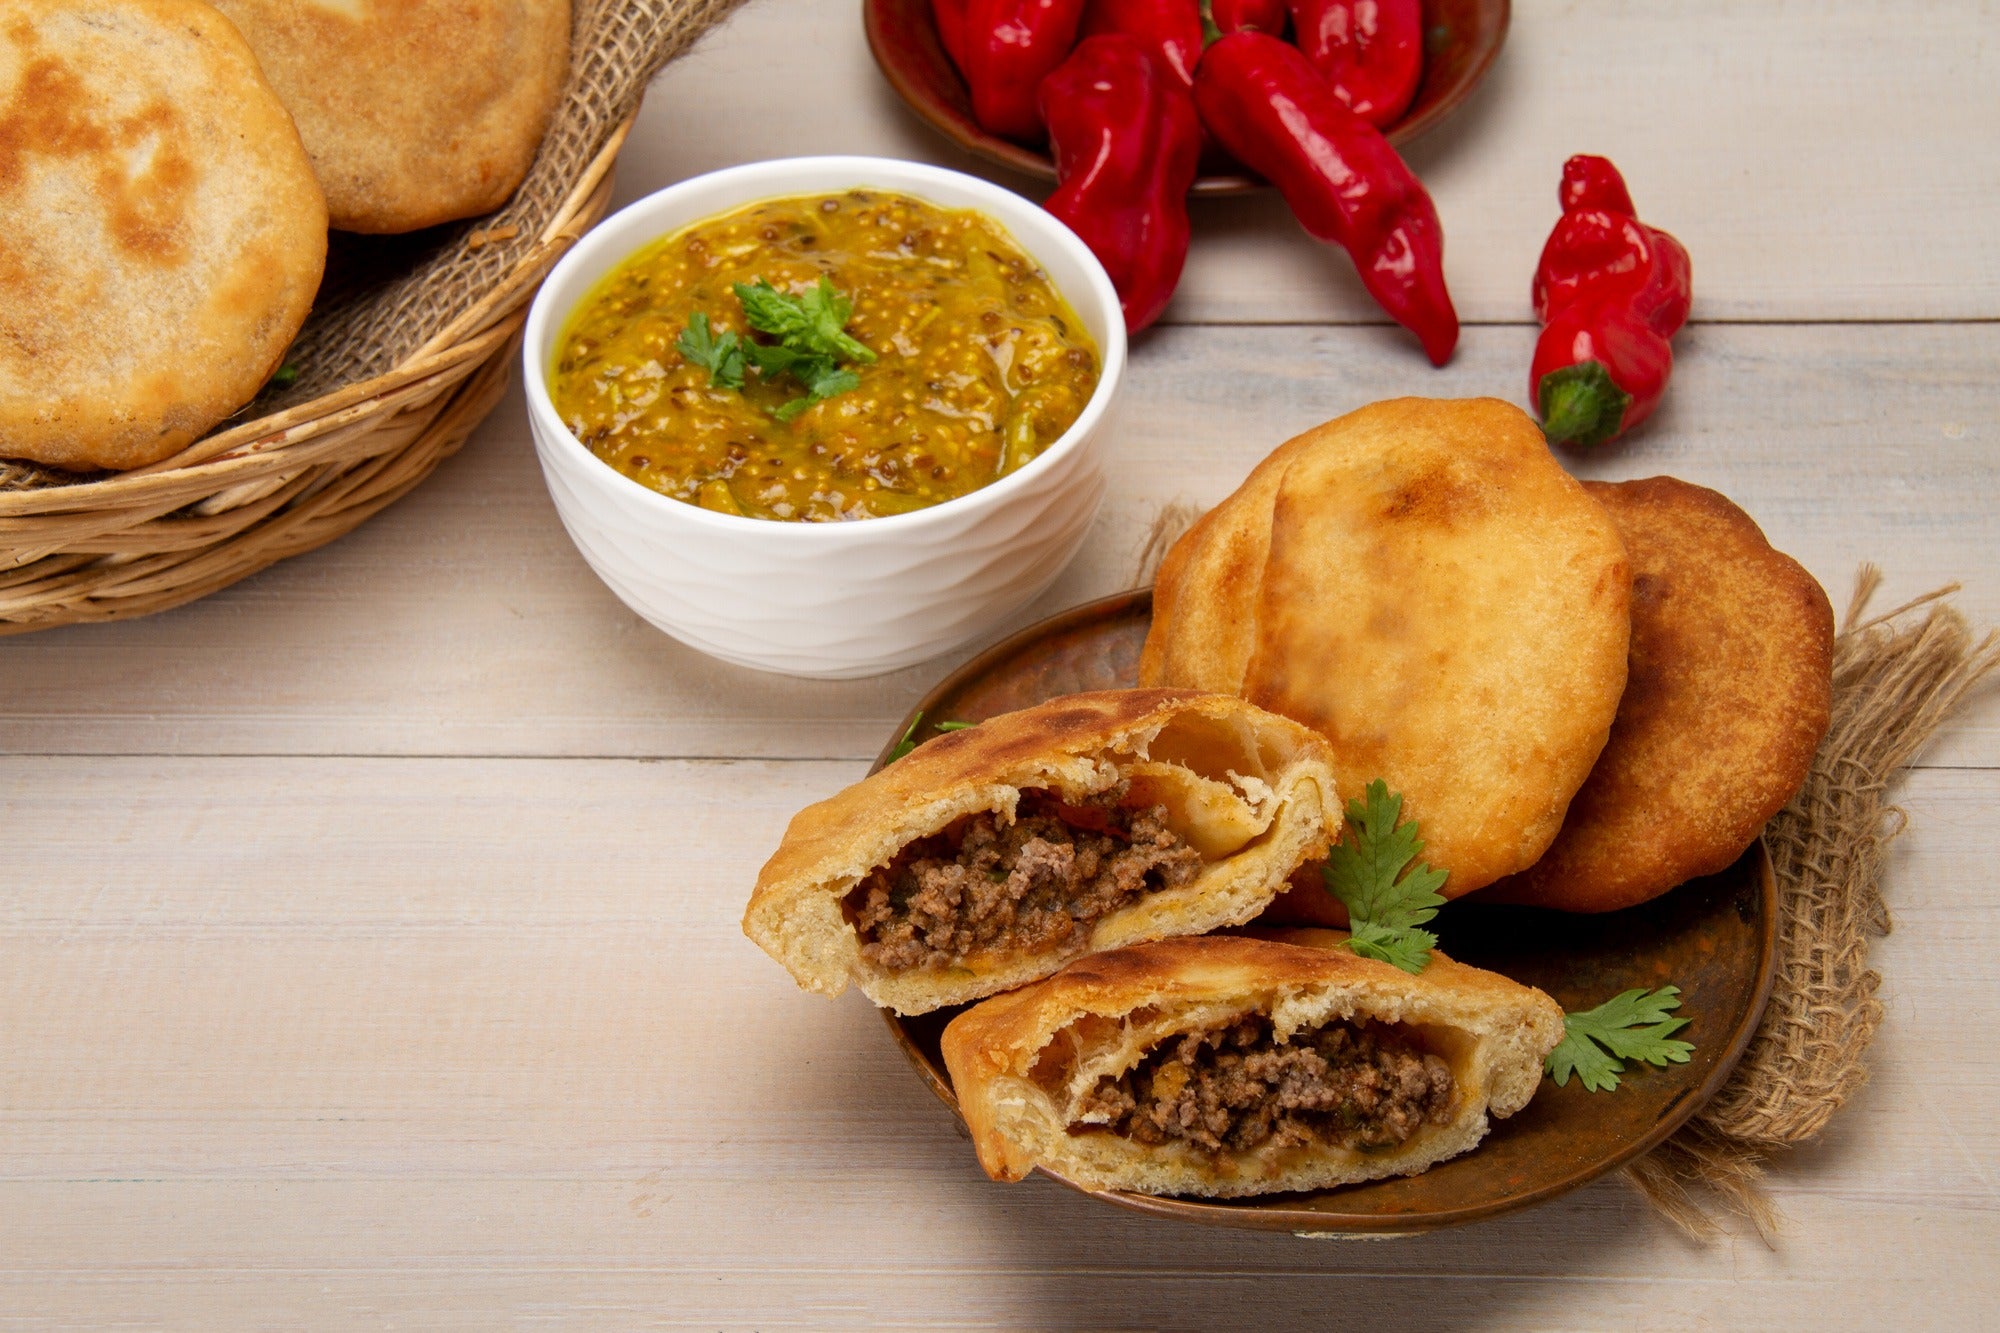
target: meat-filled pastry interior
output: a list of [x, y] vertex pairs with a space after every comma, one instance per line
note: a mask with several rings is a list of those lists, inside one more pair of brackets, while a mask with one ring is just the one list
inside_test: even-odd
[[1222, 1197], [1322, 1188], [1415, 1173], [1477, 1145], [1494, 1117], [1510, 1116], [1528, 1103], [1541, 1079], [1543, 1058], [1563, 1036], [1563, 1011], [1541, 991], [1432, 953], [1430, 965], [1415, 975], [1340, 948], [1339, 932], [1304, 930], [1162, 941], [1087, 958], [1038, 984], [982, 1002], [952, 1020], [941, 1047], [983, 1168], [997, 1180], [1016, 1180], [1042, 1166], [1085, 1188]]
[[876, 1003], [910, 1015], [970, 1001], [1049, 975], [1083, 954], [1245, 923], [1264, 908], [1296, 867], [1325, 853], [1341, 822], [1325, 742], [1310, 730], [1233, 697], [1166, 690], [1132, 690], [1073, 695], [939, 736], [858, 784], [797, 814], [760, 876], [744, 919], [744, 932], [808, 989], [836, 995], [852, 981]]

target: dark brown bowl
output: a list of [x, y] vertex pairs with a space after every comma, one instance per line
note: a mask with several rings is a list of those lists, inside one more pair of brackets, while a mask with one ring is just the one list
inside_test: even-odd
[[[888, 82], [917, 115], [962, 148], [1001, 165], [1048, 180], [1056, 178], [1053, 163], [1046, 152], [993, 135], [975, 122], [964, 80], [941, 46], [930, 0], [863, 0], [864, 27], [872, 53]], [[1510, 0], [1425, 0], [1425, 66], [1418, 92], [1403, 117], [1385, 132], [1399, 148], [1439, 123], [1466, 100], [1498, 55], [1510, 21]], [[1243, 173], [1200, 176], [1193, 187], [1194, 194], [1212, 196], [1241, 194], [1265, 187], [1261, 180]]]
[[[1488, 1218], [1561, 1195], [1648, 1151], [1666, 1139], [1720, 1088], [1756, 1030], [1773, 980], [1777, 902], [1770, 862], [1760, 841], [1726, 872], [1686, 884], [1640, 908], [1599, 916], [1580, 916], [1461, 900], [1447, 905], [1433, 924], [1450, 956], [1542, 988], [1569, 1010], [1588, 1007], [1633, 987], [1679, 986], [1691, 1062], [1662, 1069], [1632, 1065], [1612, 1093], [1588, 1093], [1575, 1078], [1563, 1088], [1546, 1081], [1526, 1109], [1496, 1125], [1478, 1148], [1415, 1176], [1315, 1192], [1212, 1202], [1083, 1189], [1093, 1197], [1133, 1211], [1211, 1225], [1312, 1235], [1413, 1233]], [[1131, 686], [1151, 612], [1151, 594], [1142, 590], [1080, 606], [1023, 631], [964, 665], [922, 700], [920, 740], [936, 734], [928, 725], [943, 720], [976, 721], [1069, 692]], [[929, 1088], [957, 1114], [957, 1102], [939, 1052], [939, 1037], [957, 1008], [906, 1019], [883, 1011], [892, 1035]]]

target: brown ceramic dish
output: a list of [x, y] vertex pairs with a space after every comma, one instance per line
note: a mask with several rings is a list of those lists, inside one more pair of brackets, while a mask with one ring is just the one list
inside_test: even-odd
[[[1046, 153], [988, 133], [973, 119], [965, 83], [940, 44], [930, 0], [863, 0], [864, 24], [871, 51], [889, 83], [915, 113], [961, 147], [988, 160], [1053, 181], [1054, 165]], [[1436, 125], [1465, 101], [1498, 55], [1510, 21], [1510, 0], [1424, 0], [1426, 51], [1422, 82], [1408, 111], [1386, 134], [1399, 148]], [[1262, 188], [1262, 181], [1244, 174], [1212, 174], [1199, 177], [1192, 190], [1197, 195], [1233, 195]]]
[[[1224, 1201], [1159, 1198], [1114, 1191], [1083, 1191], [1129, 1210], [1204, 1224], [1309, 1235], [1413, 1233], [1483, 1219], [1552, 1198], [1631, 1160], [1665, 1140], [1719, 1089], [1755, 1031], [1772, 984], [1777, 910], [1771, 864], [1760, 841], [1725, 873], [1688, 883], [1642, 907], [1602, 916], [1576, 916], [1462, 900], [1449, 905], [1433, 923], [1451, 956], [1542, 988], [1568, 1009], [1586, 1008], [1631, 987], [1681, 986], [1685, 1037], [1695, 1045], [1691, 1063], [1664, 1069], [1632, 1066], [1615, 1093], [1587, 1093], [1575, 1079], [1561, 1089], [1546, 1081], [1527, 1109], [1497, 1124], [1477, 1149], [1417, 1176], [1313, 1193]], [[1077, 607], [1021, 632], [968, 663], [929, 693], [920, 706], [922, 719], [975, 721], [1061, 694], [1131, 685], [1150, 618], [1151, 594], [1141, 590]], [[934, 1094], [958, 1112], [937, 1041], [956, 1009], [910, 1018], [883, 1012], [896, 1041]], [[876, 763], [879, 768], [910, 722], [907, 718]], [[938, 734], [925, 725], [919, 739]]]

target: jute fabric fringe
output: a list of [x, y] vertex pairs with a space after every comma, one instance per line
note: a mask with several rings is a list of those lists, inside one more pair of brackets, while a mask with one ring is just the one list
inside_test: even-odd
[[1698, 1238], [1715, 1233], [1715, 1211], [1742, 1215], [1769, 1241], [1778, 1220], [1760, 1184], [1764, 1161], [1775, 1151], [1810, 1142], [1868, 1078], [1864, 1055], [1881, 1021], [1878, 974], [1867, 966], [1868, 939], [1891, 929], [1880, 880], [1889, 842], [1907, 826], [1903, 811], [1889, 803], [1889, 787], [2000, 662], [2000, 636], [1975, 637], [1962, 614], [1946, 601], [1955, 584], [1868, 620], [1862, 616], [1882, 577], [1873, 566], [1863, 566], [1834, 651], [1832, 721], [1803, 789], [1766, 829], [1780, 901], [1777, 973], [1768, 1009], [1751, 1044], [1722, 1091], [1668, 1142], [1627, 1169], [1627, 1176], [1664, 1215]]
[[[1778, 1216], [1760, 1182], [1771, 1153], [1812, 1141], [1868, 1078], [1864, 1056], [1881, 1022], [1880, 976], [1867, 966], [1868, 940], [1891, 929], [1880, 880], [1889, 844], [1906, 826], [1905, 812], [1889, 803], [1889, 790], [1898, 777], [2000, 664], [2000, 633], [1976, 637], [1961, 613], [1946, 600], [1959, 586], [1949, 585], [1873, 618], [1863, 618], [1882, 577], [1873, 565], [1863, 565], [1835, 643], [1831, 723], [1802, 789], [1764, 831], [1780, 898], [1776, 972], [1771, 997], [1757, 1033], [1723, 1089], [1666, 1143], [1624, 1169], [1626, 1176], [1663, 1215], [1697, 1239], [1716, 1234], [1718, 1213], [1744, 1217], [1768, 1243], [1777, 1234]], [[1198, 512], [1177, 503], [1161, 511], [1138, 557], [1138, 586], [1150, 582], [1162, 555]]]

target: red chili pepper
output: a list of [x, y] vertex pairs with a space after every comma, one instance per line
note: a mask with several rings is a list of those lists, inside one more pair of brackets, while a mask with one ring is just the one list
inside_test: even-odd
[[1198, 0], [1087, 0], [1080, 30], [1084, 38], [1117, 32], [1145, 40], [1189, 87], [1204, 46], [1204, 34]]
[[1550, 442], [1587, 446], [1603, 443], [1639, 425], [1654, 410], [1663, 395], [1672, 367], [1671, 344], [1629, 306], [1614, 299], [1581, 301], [1562, 307], [1548, 323], [1537, 342], [1531, 369], [1531, 387]]
[[1378, 127], [1387, 127], [1403, 114], [1416, 92], [1423, 68], [1423, 33], [1421, 0], [1289, 0], [1294, 42], [1352, 110]]
[[1691, 265], [1686, 251], [1673, 236], [1639, 222], [1623, 178], [1606, 158], [1578, 154], [1566, 162], [1558, 195], [1564, 211], [1546, 244], [1534, 278], [1533, 296], [1538, 316], [1546, 322], [1554, 309], [1587, 293], [1620, 293], [1664, 336], [1669, 336], [1686, 321], [1691, 293]]
[[1559, 203], [1565, 213], [1587, 208], [1601, 208], [1631, 216], [1636, 210], [1622, 175], [1607, 158], [1579, 153], [1566, 161], [1559, 187]]
[[975, 119], [990, 132], [1025, 142], [1039, 141], [1044, 127], [1036, 103], [1041, 79], [1063, 62], [1075, 44], [1085, 0], [967, 0], [961, 67], [969, 86]]
[[1448, 361], [1458, 337], [1458, 322], [1443, 277], [1441, 229], [1431, 197], [1379, 130], [1349, 110], [1297, 49], [1260, 33], [1237, 33], [1210, 44], [1197, 71], [1194, 94], [1202, 120], [1224, 148], [1276, 185], [1310, 235], [1341, 245], [1352, 256], [1365, 286], [1387, 313], [1417, 335], [1435, 365]]
[[941, 45], [951, 60], [962, 72], [965, 64], [964, 38], [968, 0], [933, 0], [932, 9]]
[[1671, 235], [1637, 221], [1626, 184], [1611, 162], [1602, 158], [1579, 154], [1566, 162], [1559, 194], [1564, 210], [1545, 245], [1531, 288], [1537, 315], [1545, 324], [1531, 367], [1530, 390], [1550, 441], [1586, 446], [1607, 442], [1637, 426], [1650, 415], [1663, 395], [1672, 364], [1670, 338], [1687, 319], [1691, 297], [1691, 266], [1686, 250]]
[[1260, 32], [1276, 38], [1283, 35], [1287, 16], [1285, 0], [1203, 0], [1203, 11], [1219, 36], [1240, 32]]
[[1076, 231], [1105, 266], [1118, 293], [1128, 331], [1137, 332], [1156, 320], [1171, 296], [1186, 260], [1190, 228], [1185, 196], [1196, 175], [1202, 134], [1192, 94], [1147, 40], [1120, 32], [1088, 37], [1040, 86], [1041, 110], [1047, 122], [1059, 183], [1045, 208]]

